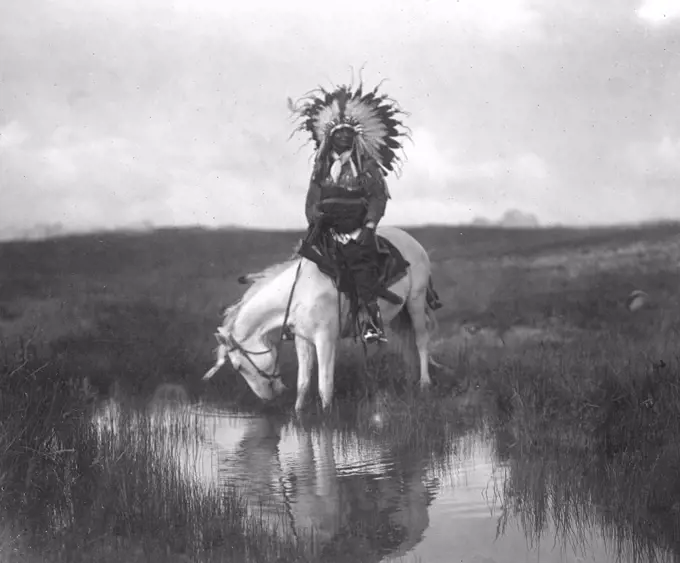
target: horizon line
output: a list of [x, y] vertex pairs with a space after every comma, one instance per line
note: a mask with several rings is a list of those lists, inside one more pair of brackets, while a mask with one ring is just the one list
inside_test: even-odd
[[[281, 227], [277, 228], [255, 227], [240, 225], [224, 225], [214, 226], [197, 224], [193, 225], [133, 225], [114, 227], [95, 227], [79, 229], [67, 229], [58, 224], [44, 225], [45, 232], [30, 233], [32, 229], [40, 229], [39, 225], [25, 229], [23, 232], [7, 233], [6, 237], [0, 230], [0, 243], [40, 241], [73, 237], [124, 234], [145, 234], [160, 231], [203, 231], [208, 232], [231, 231], [241, 231], [257, 233], [301, 233], [305, 231], [305, 227], [291, 228]], [[649, 220], [613, 223], [595, 223], [584, 225], [578, 225], [563, 223], [528, 225], [505, 225], [491, 221], [483, 224], [470, 223], [429, 223], [406, 225], [385, 225], [406, 230], [429, 229], [452, 229], [527, 230], [541, 231], [561, 229], [578, 231], [591, 230], [636, 228], [669, 225], [680, 225], [680, 219], [656, 219]], [[50, 233], [48, 229], [58, 229]]]

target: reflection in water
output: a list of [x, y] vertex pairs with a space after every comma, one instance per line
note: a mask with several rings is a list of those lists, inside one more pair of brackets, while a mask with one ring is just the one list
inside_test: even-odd
[[269, 518], [272, 530], [310, 540], [312, 552], [335, 559], [360, 552], [362, 561], [379, 561], [385, 555], [404, 555], [420, 542], [429, 523], [428, 508], [436, 492], [436, 480], [426, 476], [425, 460], [399, 456], [376, 443], [364, 443], [326, 427], [306, 430], [273, 418], [214, 416], [212, 444], [217, 463], [216, 475], [219, 481], [237, 484], [257, 513]]
[[[271, 531], [282, 536], [298, 538], [311, 551], [311, 560], [332, 562], [369, 561], [512, 563], [523, 561], [564, 562], [648, 561], [650, 552], [624, 548], [640, 539], [629, 533], [625, 538], [612, 507], [620, 509], [631, 500], [608, 501], [618, 496], [616, 481], [607, 482], [592, 467], [594, 463], [569, 456], [528, 456], [515, 447], [512, 433], [495, 432], [492, 439], [478, 432], [452, 438], [455, 444], [444, 462], [393, 445], [377, 431], [367, 438], [326, 426], [301, 428], [284, 417], [246, 415], [195, 407], [188, 409], [199, 428], [198, 439], [182, 445], [184, 470], [213, 486], [237, 486], [249, 503], [250, 512], [264, 519]], [[163, 425], [167, 412], [156, 419]]]
[[618, 558], [623, 561], [677, 561], [658, 545], [674, 545], [678, 541], [677, 532], [670, 534], [670, 541], [660, 533], [666, 525], [674, 523], [676, 516], [656, 518], [648, 510], [648, 493], [643, 486], [630, 490], [631, 475], [616, 469], [612, 462], [573, 455], [567, 456], [556, 453], [550, 456], [525, 455], [512, 458], [499, 471], [498, 481], [502, 488], [501, 494], [505, 500], [499, 522], [499, 531], [503, 530], [514, 521], [519, 521], [530, 542], [536, 545], [547, 538], [554, 538], [561, 548], [577, 553], [587, 553], [589, 546], [587, 541], [595, 529], [611, 555], [607, 560]]

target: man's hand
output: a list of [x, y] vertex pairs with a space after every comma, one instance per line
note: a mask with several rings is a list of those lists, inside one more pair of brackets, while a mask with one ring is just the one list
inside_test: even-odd
[[367, 223], [362, 229], [359, 235], [356, 240], [358, 244], [362, 245], [366, 244], [375, 236], [374, 227], [369, 227]]

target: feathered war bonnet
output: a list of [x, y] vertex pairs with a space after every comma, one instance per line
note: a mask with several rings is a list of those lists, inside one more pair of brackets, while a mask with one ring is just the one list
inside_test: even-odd
[[399, 137], [408, 137], [408, 130], [399, 119], [399, 115], [406, 115], [388, 95], [378, 95], [379, 85], [369, 93], [363, 94], [363, 85], [359, 84], [355, 91], [352, 86], [342, 85], [332, 91], [328, 91], [321, 87], [294, 103], [289, 97], [288, 102], [289, 108], [300, 122], [293, 132], [308, 132], [315, 145], [316, 157], [316, 164], [329, 153], [331, 136], [336, 131], [343, 128], [350, 128], [354, 133], [354, 146], [360, 163], [366, 155], [376, 160], [384, 175], [394, 170], [394, 166], [400, 164], [401, 160], [395, 151], [404, 148]]

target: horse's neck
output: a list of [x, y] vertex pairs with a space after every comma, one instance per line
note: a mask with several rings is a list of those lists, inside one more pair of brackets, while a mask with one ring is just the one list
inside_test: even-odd
[[282, 326], [288, 299], [294, 280], [295, 266], [288, 268], [272, 279], [256, 294], [250, 300], [243, 304], [234, 328], [236, 333], [241, 339], [246, 340], [265, 333]]

